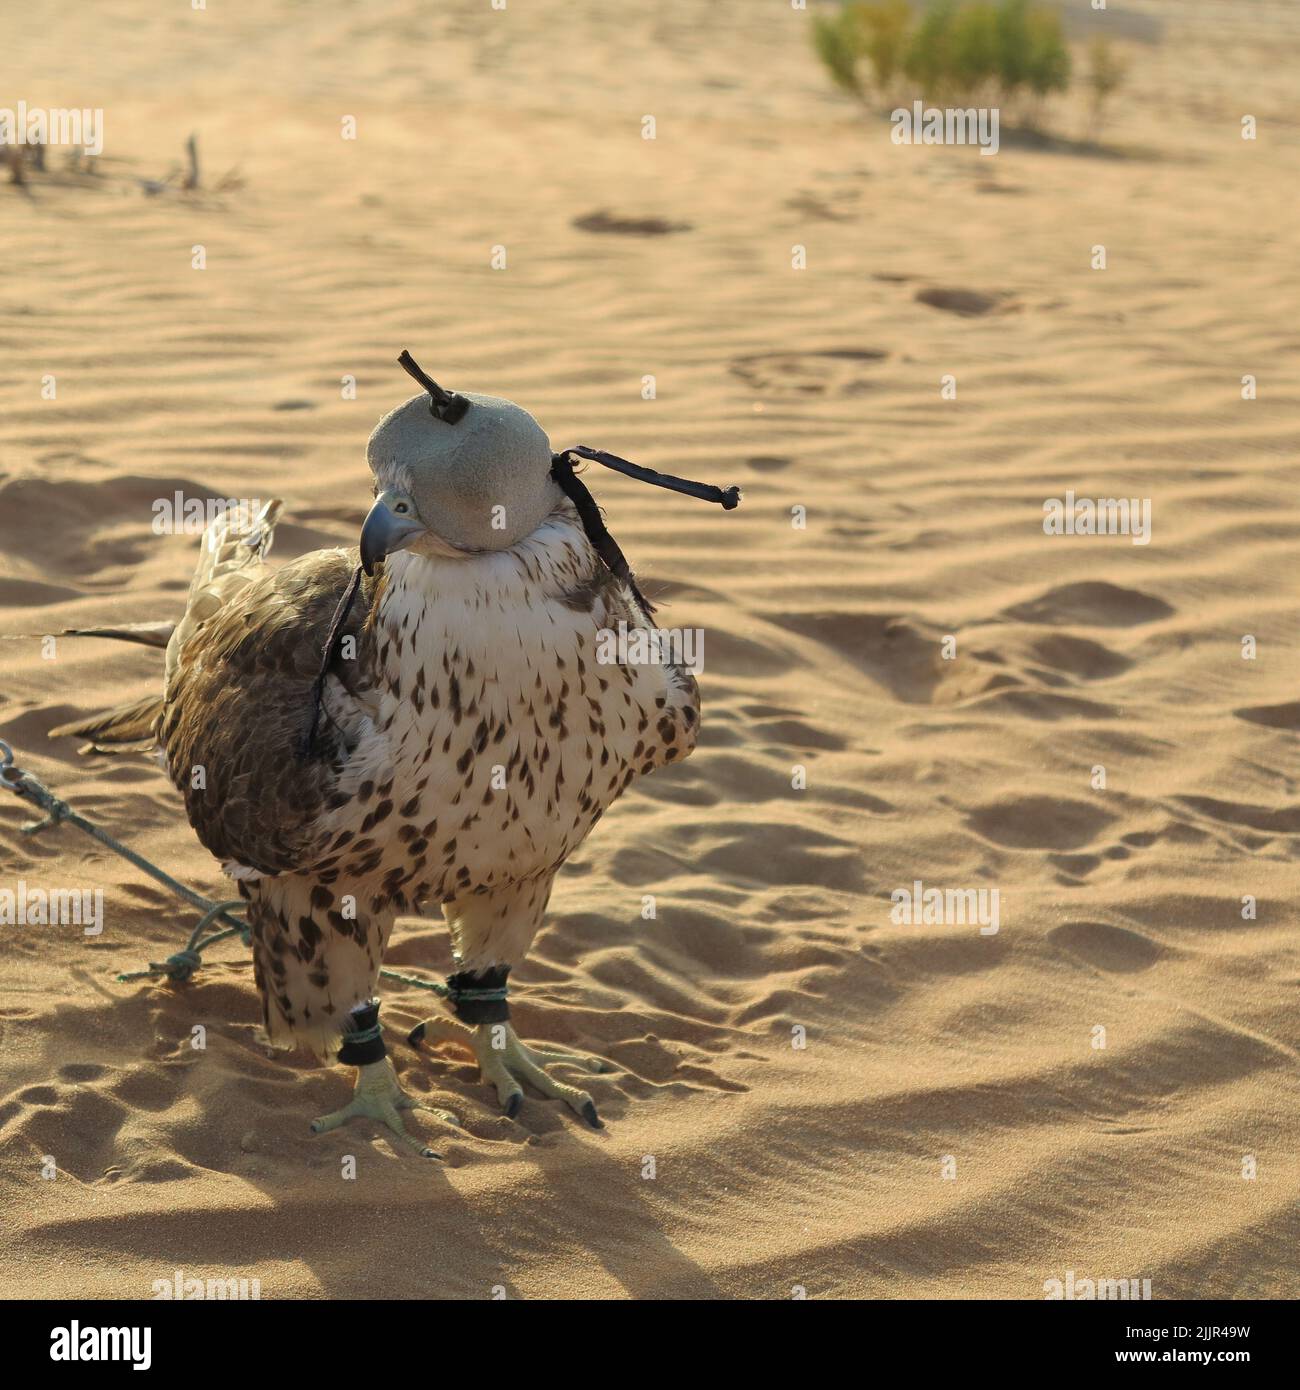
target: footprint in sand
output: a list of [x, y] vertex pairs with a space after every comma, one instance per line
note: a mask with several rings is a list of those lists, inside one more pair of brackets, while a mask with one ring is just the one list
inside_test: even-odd
[[1102, 863], [1100, 856], [1093, 854], [1049, 854], [1047, 858], [1049, 863], [1059, 870], [1065, 881], [1083, 880]]
[[70, 1063], [60, 1068], [58, 1074], [61, 1080], [69, 1082], [87, 1082], [95, 1080], [105, 1075], [106, 1070], [103, 1066], [92, 1063]]
[[783, 206], [807, 216], [820, 220], [842, 222], [852, 220], [856, 212], [859, 195], [857, 191], [837, 190], [824, 196], [808, 192], [797, 193], [786, 200]]
[[14, 1118], [24, 1140], [38, 1153], [59, 1155], [59, 1168], [83, 1182], [94, 1182], [102, 1176], [116, 1146], [118, 1133], [128, 1117], [127, 1107], [100, 1091], [74, 1083], [54, 1086], [40, 1085], [26, 1088], [9, 1100], [21, 1103], [23, 1109], [15, 1110]]
[[846, 348], [804, 352], [770, 352], [746, 355], [731, 359], [729, 371], [767, 398], [831, 395], [854, 396], [872, 389], [874, 384], [865, 370], [865, 365], [886, 360], [890, 354], [884, 350]]
[[900, 700], [907, 703], [929, 703], [941, 676], [937, 640], [927, 637], [910, 624], [893, 615], [843, 611], [809, 613], [764, 614], [769, 621], [830, 648], [851, 661]]
[[1090, 681], [1107, 679], [1128, 670], [1133, 664], [1130, 659], [1093, 641], [1065, 634], [1053, 633], [1034, 641], [1031, 648], [1032, 658], [1045, 667], [1076, 679]]
[[922, 304], [964, 317], [982, 316], [993, 312], [1002, 313], [1016, 312], [1022, 307], [1012, 294], [1006, 291], [987, 293], [957, 288], [930, 287], [916, 291], [914, 298]]
[[[816, 886], [845, 893], [862, 892], [864, 885], [864, 868], [858, 850], [845, 848], [844, 842], [837, 837], [788, 823], [713, 820], [681, 833], [681, 840], [692, 847], [691, 861], [696, 867], [724, 874], [733, 883], [759, 882], [782, 887], [796, 884]], [[695, 842], [715, 842], [701, 850]]]
[[1126, 832], [1119, 837], [1119, 841], [1098, 852], [1070, 854], [1066, 853], [1052, 853], [1047, 856], [1047, 861], [1060, 871], [1060, 881], [1076, 883], [1084, 879], [1106, 861], [1121, 861], [1129, 859], [1135, 850], [1145, 850], [1163, 841], [1170, 845], [1203, 843], [1207, 837], [1204, 833], [1185, 821], [1169, 821], [1160, 831], [1147, 830]]
[[787, 458], [776, 456], [751, 456], [746, 461], [750, 468], [757, 472], [774, 472], [783, 470], [793, 462]]
[[1127, 627], [1160, 620], [1171, 616], [1175, 610], [1160, 598], [1103, 581], [1082, 581], [1055, 587], [1037, 598], [1004, 609], [1003, 617], [1026, 622], [1060, 626], [1073, 624], [1102, 627]]
[[997, 682], [991, 681], [986, 688], [992, 692], [982, 703], [984, 711], [999, 710], [1019, 716], [1045, 722], [1083, 719], [1100, 720], [1117, 718], [1121, 711], [1114, 705], [1048, 691], [997, 688]]
[[966, 815], [967, 824], [982, 837], [1004, 847], [1019, 849], [1077, 850], [1093, 843], [1100, 831], [1116, 819], [1113, 814], [1089, 803], [1068, 799], [1041, 795], [1006, 799], [975, 808]]
[[1049, 931], [1046, 936], [1050, 942], [1098, 969], [1115, 973], [1133, 973], [1150, 968], [1163, 954], [1162, 947], [1141, 933], [1099, 922], [1081, 921], [1065, 923]]
[[604, 234], [644, 236], [657, 236], [692, 230], [692, 224], [684, 222], [671, 222], [659, 217], [632, 217], [618, 216], [605, 209], [573, 218], [572, 225], [577, 229], [593, 233]]
[[765, 739], [776, 745], [779, 750], [800, 752], [812, 749], [840, 751], [848, 747], [847, 741], [832, 731], [814, 726], [803, 720], [795, 719], [781, 719], [756, 723], [753, 727], [755, 739]]

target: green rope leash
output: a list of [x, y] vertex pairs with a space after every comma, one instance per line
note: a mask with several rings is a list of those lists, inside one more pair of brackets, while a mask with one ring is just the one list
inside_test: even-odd
[[504, 986], [492, 988], [476, 988], [453, 990], [441, 982], [428, 981], [393, 970], [381, 969], [380, 976], [413, 987], [430, 991], [444, 998], [459, 1001], [502, 1001], [508, 999], [508, 989]]
[[442, 982], [428, 981], [393, 970], [381, 969], [380, 973], [381, 977], [405, 984], [409, 986], [430, 991], [444, 998], [450, 997], [452, 991]]
[[213, 905], [203, 916], [192, 932], [185, 948], [173, 954], [162, 963], [150, 963], [147, 969], [119, 974], [116, 979], [121, 983], [147, 977], [162, 975], [180, 983], [188, 980], [202, 963], [202, 953], [206, 948], [232, 936], [239, 935], [245, 946], [251, 946], [251, 930], [247, 922], [215, 933], [201, 940], [203, 931], [215, 920], [231, 910], [245, 906], [242, 898]]
[[[24, 834], [33, 835], [53, 825], [70, 823], [134, 865], [192, 905], [207, 913], [214, 907], [213, 902], [194, 891], [72, 810], [68, 803], [58, 798], [33, 775], [15, 766], [13, 749], [4, 741], [0, 739], [0, 786], [31, 802], [46, 814], [43, 820], [25, 823], [20, 828]], [[233, 927], [239, 928], [241, 924], [228, 919]]]
[[[193, 890], [74, 811], [68, 803], [57, 797], [32, 774], [14, 765], [14, 751], [7, 742], [0, 740], [0, 786], [34, 805], [45, 814], [42, 820], [24, 823], [20, 828], [24, 834], [33, 835], [51, 826], [68, 822], [135, 866], [191, 905], [200, 909], [203, 915], [184, 948], [160, 963], [151, 963], [147, 969], [118, 975], [117, 979], [123, 982], [150, 976], [162, 975], [179, 982], [187, 980], [202, 963], [201, 953], [205, 948], [231, 936], [239, 935], [247, 946], [251, 944], [250, 928], [247, 922], [231, 915], [233, 910], [245, 907], [242, 899], [215, 903]], [[226, 928], [204, 939], [201, 934], [216, 921], [225, 922]]]

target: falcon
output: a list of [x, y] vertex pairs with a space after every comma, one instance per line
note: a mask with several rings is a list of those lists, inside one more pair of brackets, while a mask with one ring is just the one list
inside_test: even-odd
[[281, 504], [231, 510], [208, 526], [182, 620], [99, 632], [166, 647], [163, 694], [51, 731], [88, 737], [99, 751], [152, 745], [184, 800], [191, 825], [246, 899], [257, 985], [269, 1042], [358, 1068], [352, 1101], [311, 1124], [318, 1134], [361, 1116], [378, 1121], [426, 1157], [439, 1156], [406, 1128], [401, 1112], [416, 1105], [399, 1087], [379, 1024], [378, 977], [396, 915], [440, 904], [452, 941], [454, 969], [446, 982], [449, 1012], [419, 1023], [408, 1039], [452, 1041], [470, 1049], [508, 1117], [518, 1114], [525, 1083], [601, 1127], [591, 1094], [551, 1074], [562, 1063], [600, 1072], [600, 1061], [523, 1044], [510, 1024], [508, 981], [540, 929], [557, 872], [632, 780], [691, 754], [700, 733], [696, 679], [662, 650], [641, 665], [608, 660], [602, 632], [653, 630], [653, 613], [573, 461], [584, 459], [733, 509], [740, 494], [661, 474], [584, 445], [554, 453], [542, 426], [523, 408], [493, 396], [445, 391], [404, 351], [398, 361], [423, 389], [382, 419], [367, 443], [374, 499], [356, 548], [318, 550], [273, 569], [266, 562]]

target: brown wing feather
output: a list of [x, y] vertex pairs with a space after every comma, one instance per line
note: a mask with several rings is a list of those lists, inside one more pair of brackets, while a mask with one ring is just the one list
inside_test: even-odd
[[[333, 617], [357, 564], [356, 551], [316, 551], [258, 577], [198, 625], [175, 652], [165, 694], [161, 736], [170, 775], [185, 797], [189, 818], [202, 843], [217, 857], [270, 874], [308, 868], [320, 847], [319, 818], [332, 797], [344, 749], [339, 733], [322, 718], [323, 735], [314, 754], [304, 748], [313, 718], [312, 694]], [[367, 622], [380, 579], [362, 584], [341, 632], [356, 639], [356, 660], [335, 659], [329, 669], [351, 693], [364, 689], [370, 639]]]

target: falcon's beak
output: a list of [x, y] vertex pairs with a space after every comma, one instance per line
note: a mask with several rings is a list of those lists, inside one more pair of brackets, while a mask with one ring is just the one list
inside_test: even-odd
[[362, 565], [367, 575], [372, 575], [376, 564], [390, 554], [406, 547], [414, 537], [425, 532], [426, 528], [416, 517], [413, 502], [403, 494], [389, 489], [378, 497], [365, 520], [360, 537], [360, 552]]

